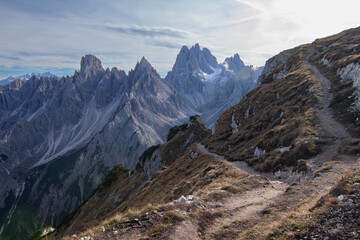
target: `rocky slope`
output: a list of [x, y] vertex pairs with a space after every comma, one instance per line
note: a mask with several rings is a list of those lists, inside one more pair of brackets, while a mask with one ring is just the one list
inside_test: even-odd
[[[321, 67], [324, 61], [344, 63], [344, 67], [357, 64], [357, 40], [360, 35], [360, 27], [286, 51], [268, 60], [260, 80], [260, 85], [249, 93], [240, 102], [221, 115], [212, 133], [205, 129], [197, 116], [192, 119], [187, 126], [175, 126], [169, 134], [169, 140], [166, 144], [154, 147], [145, 152], [136, 171], [128, 175], [119, 174], [109, 186], [103, 186], [80, 208], [75, 212], [53, 233], [47, 236], [51, 239], [87, 238], [92, 239], [197, 239], [265, 239], [340, 238], [359, 239], [357, 207], [360, 194], [358, 189], [360, 166], [359, 158], [360, 148], [356, 125], [357, 119], [349, 117], [358, 115], [356, 107], [357, 97], [356, 74], [347, 73], [347, 79], [342, 79], [343, 71], [335, 63]], [[136, 180], [135, 190], [123, 185], [124, 179], [128, 182]], [[348, 115], [342, 116], [339, 105], [343, 106]], [[343, 53], [350, 46], [355, 46], [355, 50]], [[324, 58], [320, 51], [334, 57]], [[118, 201], [111, 201], [120, 197], [127, 195]], [[320, 44], [330, 44], [327, 48]], [[192, 130], [192, 120], [196, 121]], [[348, 67], [352, 73], [355, 68]], [[102, 210], [96, 211], [97, 205]]]
[[[211, 125], [224, 107], [231, 104], [254, 86], [256, 71], [243, 65], [238, 55], [227, 60], [230, 71], [218, 71], [227, 78], [222, 78], [221, 84], [230, 86], [227, 91], [216, 93], [210, 90], [200, 94], [195, 82], [200, 81], [208, 88], [221, 80], [204, 83], [206, 79], [202, 76], [188, 83], [187, 88], [194, 88], [194, 93], [205, 99], [205, 93], [211, 101], [203, 101], [201, 105], [188, 105], [189, 95], [184, 95], [175, 89], [178, 80], [183, 85], [181, 78], [171, 81], [163, 80], [144, 57], [128, 74], [115, 68], [103, 69], [101, 61], [94, 56], [88, 55], [81, 59], [80, 70], [75, 72], [74, 76], [59, 79], [52, 77], [31, 77], [28, 81], [16, 80], [0, 89], [0, 182], [0, 235], [5, 239], [17, 238], [22, 239], [40, 227], [46, 225], [56, 226], [64, 217], [87, 199], [95, 188], [100, 184], [114, 165], [120, 164], [133, 171], [142, 153], [150, 146], [164, 142], [168, 129], [173, 125], [184, 122], [193, 112], [210, 116], [207, 123]], [[197, 44], [195, 53], [188, 56], [186, 66], [190, 69], [202, 69], [210, 74], [212, 67], [221, 68], [208, 49], [202, 51]], [[150, 167], [147, 176], [158, 170], [155, 165]], [[182, 69], [184, 75], [189, 72]], [[177, 74], [182, 75], [180, 69]]]
[[5, 235], [14, 231], [26, 232], [45, 223], [56, 224], [68, 213], [84, 201], [102, 180], [112, 166], [121, 163], [130, 168], [134, 168], [140, 155], [148, 146], [161, 142], [170, 126], [185, 116], [179, 108], [173, 88], [164, 82], [147, 61], [143, 59], [128, 76], [115, 68], [104, 70], [99, 60], [89, 54], [81, 60], [81, 70], [72, 77], [59, 80], [52, 78], [33, 78], [26, 82], [16, 81], [1, 90], [1, 142], [0, 149], [2, 158], [1, 163], [1, 190], [2, 225], [1, 232]]

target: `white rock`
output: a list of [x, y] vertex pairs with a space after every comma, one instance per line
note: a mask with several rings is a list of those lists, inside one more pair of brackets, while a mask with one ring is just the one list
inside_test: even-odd
[[280, 152], [281, 153], [282, 153], [289, 150], [291, 147], [290, 145], [289, 147], [285, 147], [277, 148], [276, 150]]
[[231, 122], [232, 132], [233, 134], [238, 132], [238, 125], [235, 120], [235, 114], [233, 114], [232, 117], [232, 124]]
[[267, 152], [266, 151], [261, 149], [257, 147], [256, 148], [254, 152], [254, 157], [258, 157], [263, 155]]
[[344, 195], [339, 195], [338, 198], [339, 202], [340, 201], [344, 200]]
[[174, 201], [174, 203], [181, 203], [186, 201], [186, 198], [183, 196], [180, 197], [180, 198]]

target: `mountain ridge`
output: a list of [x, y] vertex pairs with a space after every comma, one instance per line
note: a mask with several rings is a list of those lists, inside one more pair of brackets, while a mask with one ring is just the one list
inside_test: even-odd
[[[144, 153], [143, 161], [131, 175], [122, 175], [111, 183], [109, 187], [104, 186], [50, 235], [50, 239], [68, 238], [72, 233], [78, 237], [90, 237], [96, 239], [120, 238], [135, 239], [141, 238], [152, 239], [212, 238], [219, 239], [290, 239], [326, 237], [330, 239], [355, 239], [359, 237], [356, 211], [359, 201], [360, 145], [356, 104], [356, 75], [346, 73], [350, 78], [344, 79], [344, 69], [357, 72], [359, 48], [355, 44], [360, 37], [360, 27], [284, 51], [268, 60], [258, 86], [247, 94], [240, 102], [224, 112], [218, 120], [212, 132], [202, 127], [202, 122], [198, 115], [190, 117], [188, 124], [171, 128], [166, 144], [154, 146]], [[131, 195], [126, 193], [132, 188], [122, 182], [130, 182], [136, 178], [138, 184]], [[127, 196], [119, 201], [112, 201], [111, 196]], [[200, 127], [189, 130], [192, 125]], [[151, 177], [147, 171], [155, 172]], [[95, 206], [101, 209], [98, 213]], [[350, 112], [343, 116], [342, 112]]]
[[[99, 59], [92, 55], [85, 55], [80, 62], [80, 70], [69, 76], [60, 79], [43, 77], [39, 78], [33, 77], [26, 82], [19, 80], [0, 88], [0, 134], [1, 138], [0, 143], [0, 178], [3, 184], [0, 188], [1, 195], [0, 206], [1, 233], [3, 237], [19, 233], [16, 237], [25, 239], [28, 233], [45, 224], [56, 225], [69, 213], [88, 198], [114, 165], [121, 164], [131, 170], [135, 169], [140, 156], [148, 147], [164, 142], [168, 129], [174, 125], [183, 123], [187, 117], [194, 113], [199, 113], [199, 109], [185, 106], [185, 101], [174, 86], [162, 78], [144, 57], [129, 74], [115, 68], [104, 70]], [[241, 92], [235, 94], [238, 98], [255, 84], [254, 74], [250, 71], [245, 77], [234, 76], [233, 82], [244, 82], [244, 87]], [[216, 59], [205, 49], [206, 60], [214, 63]], [[196, 46], [192, 52], [200, 54], [200, 45]], [[219, 93], [226, 102], [227, 94]], [[213, 102], [213, 110], [221, 104]], [[214, 112], [209, 113], [217, 116], [221, 111]], [[202, 56], [203, 64], [207, 63]], [[223, 79], [226, 83], [229, 79]]]

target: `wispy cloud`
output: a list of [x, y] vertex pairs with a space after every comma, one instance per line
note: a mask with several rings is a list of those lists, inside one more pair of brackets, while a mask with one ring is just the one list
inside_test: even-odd
[[242, 4], [244, 4], [252, 8], [261, 12], [266, 12], [267, 10], [266, 6], [264, 6], [264, 2], [270, 2], [274, 0], [261, 1], [257, 0], [235, 0], [238, 2]]
[[346, 0], [342, 3], [325, 0], [304, 0], [300, 1], [278, 0], [200, 0], [196, 1], [190, 0], [173, 1], [155, 0], [151, 1], [145, 0], [112, 0], [101, 2], [93, 0], [54, 0], [50, 1], [40, 0], [31, 1], [25, 0], [0, 0], [0, 76], [12, 75], [21, 71], [42, 71], [46, 69], [57, 71], [63, 69], [63, 74], [72, 74], [74, 69], [78, 69], [81, 56], [90, 53], [101, 59], [104, 67], [116, 67], [129, 71], [144, 55], [157, 70], [165, 73], [170, 70], [182, 45], [190, 46], [198, 42], [212, 51], [219, 61], [237, 52], [247, 64], [263, 65], [268, 57], [288, 48], [294, 47], [303, 43], [310, 42], [316, 38], [336, 33], [347, 28], [359, 26], [360, 22], [357, 12], [360, 6], [360, 0]]
[[121, 25], [107, 24], [106, 23], [105, 28], [116, 32], [133, 35], [138, 35], [138, 36], [154, 38], [161, 37], [181, 38], [185, 38], [194, 35], [192, 33], [179, 29], [168, 27], [153, 27], [134, 25], [135, 24], [129, 25]]
[[174, 43], [166, 41], [159, 41], [153, 40], [155, 41], [150, 41], [146, 43], [147, 45], [159, 47], [163, 47], [171, 49], [178, 49], [178, 50], [183, 46], [180, 44]]

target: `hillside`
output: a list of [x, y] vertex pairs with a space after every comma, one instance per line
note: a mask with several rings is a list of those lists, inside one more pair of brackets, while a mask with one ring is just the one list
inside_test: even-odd
[[360, 28], [355, 28], [280, 53], [267, 61], [257, 87], [251, 91], [236, 105], [224, 112], [215, 124], [215, 128], [210, 134], [198, 116], [191, 117], [188, 124], [172, 128], [166, 143], [146, 150], [135, 172], [130, 173], [120, 167], [112, 171], [116, 177], [107, 176], [114, 181], [103, 183], [90, 199], [63, 222], [48, 238], [55, 239], [266, 239], [358, 239], [360, 235], [357, 209], [359, 205], [360, 143], [358, 136], [358, 74]]
[[[236, 103], [250, 90], [255, 87], [258, 75], [261, 71], [243, 63], [238, 54], [226, 59], [223, 64], [219, 64], [209, 50], [197, 44], [189, 49], [185, 45], [179, 54], [172, 70], [166, 79], [162, 78], [147, 60], [143, 57], [128, 74], [116, 67], [104, 69], [100, 60], [91, 54], [81, 58], [79, 71], [75, 71], [73, 76], [58, 78], [47, 73], [42, 75], [34, 74], [25, 78], [16, 79], [5, 86], [0, 86], [0, 182], [0, 239], [26, 239], [38, 229], [47, 225], [56, 226], [70, 213], [85, 201], [105, 178], [113, 166], [120, 164], [131, 171], [135, 169], [143, 152], [150, 146], [164, 143], [169, 129], [176, 124], [182, 124], [192, 115], [197, 114], [202, 115], [207, 126], [212, 126], [223, 111]], [[176, 87], [179, 82], [187, 89], [186, 94]], [[160, 168], [153, 168], [149, 173], [148, 177]]]

